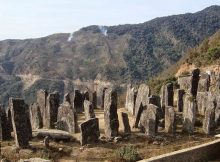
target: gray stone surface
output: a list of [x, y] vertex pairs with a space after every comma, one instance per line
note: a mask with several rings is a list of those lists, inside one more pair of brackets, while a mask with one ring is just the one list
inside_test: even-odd
[[56, 127], [57, 129], [65, 131], [72, 133], [77, 133], [79, 129], [78, 130], [77, 115], [73, 108], [69, 102], [65, 102], [63, 103], [59, 106], [58, 111]]
[[165, 107], [168, 106], [173, 106], [173, 95], [174, 97], [173, 85], [172, 83], [168, 83], [164, 85], [163, 85], [161, 89], [161, 97], [160, 95], [161, 101], [161, 106], [163, 111], [165, 112]]
[[200, 76], [199, 82], [198, 85], [198, 92], [205, 92], [209, 91], [210, 83], [210, 75], [206, 73], [204, 74], [203, 72]]
[[117, 93], [116, 91], [111, 89], [107, 89], [105, 92], [104, 110], [104, 114], [105, 130], [105, 136], [108, 138], [114, 137], [118, 135], [119, 121], [118, 122], [117, 107]]
[[81, 124], [80, 125], [80, 141], [81, 145], [83, 145], [93, 143], [97, 143], [100, 135], [99, 128], [99, 122], [98, 118], [95, 118], [88, 120], [84, 122]]
[[137, 93], [137, 89], [130, 84], [128, 85], [127, 86], [127, 91], [126, 96], [125, 109], [128, 110], [129, 113], [133, 115], [135, 115], [135, 104]]
[[43, 128], [43, 120], [42, 120], [40, 108], [38, 104], [36, 103], [34, 103], [30, 105], [30, 117], [31, 125], [33, 130]]
[[54, 129], [55, 127], [55, 123], [57, 122], [57, 118], [59, 103], [59, 93], [57, 92], [52, 92], [54, 93], [50, 93], [47, 98], [46, 111], [45, 115], [46, 119], [45, 118], [46, 122], [45, 128], [50, 129]]
[[165, 132], [167, 133], [174, 134], [176, 131], [176, 114], [174, 110], [174, 107], [170, 106], [166, 106], [168, 107], [165, 107]]
[[46, 108], [47, 98], [48, 94], [46, 90], [42, 90], [42, 89], [38, 91], [37, 92], [37, 104], [39, 105], [41, 113], [41, 117], [43, 121], [43, 127], [47, 126], [46, 125], [46, 115], [45, 117], [46, 113]]
[[192, 134], [194, 132], [194, 128], [196, 117], [196, 102], [193, 96], [189, 95], [186, 95], [185, 99], [184, 100], [183, 118], [183, 132], [188, 132], [186, 133]]
[[183, 110], [184, 105], [183, 107], [184, 102], [184, 98], [185, 92], [183, 89], [177, 89], [177, 110], [178, 112], [182, 112]]
[[197, 104], [198, 114], [203, 115], [205, 115], [206, 108], [207, 106], [208, 96], [209, 92], [198, 92], [196, 98], [197, 100]]
[[90, 101], [86, 100], [84, 102], [84, 106], [85, 120], [88, 120], [92, 118], [95, 118], [94, 108], [92, 103]]
[[122, 122], [123, 126], [123, 130], [125, 134], [130, 134], [131, 132], [131, 128], [129, 122], [128, 114], [123, 112], [121, 112]]
[[191, 88], [191, 92], [192, 96], [196, 97], [198, 88], [198, 85], [200, 77], [200, 70], [198, 69], [194, 69], [192, 72], [192, 77]]
[[15, 143], [17, 147], [21, 148], [25, 148], [29, 146], [29, 141], [30, 137], [29, 137], [28, 119], [28, 115], [26, 112], [26, 107], [25, 103], [23, 99], [20, 99], [10, 98], [9, 101], [10, 108], [12, 121], [13, 128], [15, 139]]
[[143, 107], [143, 111], [140, 118], [140, 127], [143, 132], [148, 136], [155, 136], [156, 132], [157, 132], [158, 124], [158, 109], [160, 109], [156, 106], [152, 104], [150, 104], [148, 105]]

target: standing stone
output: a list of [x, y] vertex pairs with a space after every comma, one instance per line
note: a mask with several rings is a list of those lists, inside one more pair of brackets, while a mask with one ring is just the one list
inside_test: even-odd
[[30, 107], [30, 118], [32, 129], [33, 130], [39, 129], [43, 127], [43, 123], [42, 121], [44, 120], [42, 120], [40, 108], [38, 104], [37, 103], [33, 103]]
[[29, 105], [27, 104], [25, 104], [26, 111], [27, 117], [26, 121], [27, 119], [27, 132], [29, 136], [29, 140], [33, 139], [32, 138], [32, 128], [31, 124], [30, 115]]
[[77, 133], [78, 131], [77, 115], [72, 106], [69, 102], [65, 101], [67, 102], [64, 102], [59, 106], [58, 111], [56, 127], [57, 129], [65, 131], [72, 133]]
[[4, 108], [2, 105], [0, 108], [0, 141], [9, 140], [11, 137], [11, 132], [9, 126], [8, 128], [9, 123], [7, 119], [6, 113]]
[[201, 74], [198, 85], [198, 92], [205, 92], [209, 91], [210, 83], [210, 75], [206, 73], [205, 74]]
[[197, 101], [198, 114], [199, 114], [204, 116], [205, 114], [206, 109], [208, 100], [208, 96], [209, 92], [198, 92], [196, 97]]
[[11, 98], [10, 97], [9, 102], [11, 113], [12, 122], [15, 139], [16, 146], [20, 148], [25, 148], [29, 146], [29, 138], [28, 127], [27, 119], [26, 106], [24, 102], [24, 100], [20, 99], [15, 99]]
[[128, 112], [132, 114], [133, 115], [135, 115], [135, 102], [137, 94], [137, 91], [135, 87], [132, 87], [132, 86], [130, 83], [127, 87], [126, 101], [125, 105], [125, 109], [129, 111]]
[[137, 113], [135, 116], [136, 116], [135, 119], [134, 123], [133, 128], [138, 128], [138, 127], [142, 113], [143, 113], [144, 107], [146, 107], [146, 104], [145, 106], [141, 105], [143, 104], [141, 103]]
[[176, 130], [176, 115], [174, 109], [174, 107], [168, 106], [169, 107], [165, 107], [165, 132], [168, 133], [174, 134]]
[[124, 129], [124, 133], [129, 134], [131, 133], [131, 128], [129, 122], [128, 114], [123, 112], [121, 112], [122, 121]]
[[183, 112], [184, 97], [185, 91], [183, 89], [177, 89], [177, 111], [179, 112]]
[[198, 85], [200, 77], [199, 74], [200, 76], [200, 70], [198, 69], [194, 69], [192, 72], [192, 76], [191, 89], [191, 93], [193, 97], [196, 97], [198, 88]]
[[191, 84], [192, 78], [191, 74], [186, 74], [188, 75], [180, 76], [178, 78], [178, 84], [180, 85], [180, 89], [186, 90], [185, 91], [185, 92], [190, 94]]
[[111, 89], [107, 89], [105, 92], [104, 110], [104, 114], [105, 128], [105, 134], [107, 138], [109, 138], [117, 136], [118, 134], [119, 123], [118, 119], [117, 110], [117, 93], [116, 91]]
[[98, 118], [94, 118], [86, 121], [81, 124], [80, 125], [80, 141], [81, 145], [90, 144], [90, 143], [94, 143], [98, 142], [98, 140], [100, 135], [99, 128], [99, 122]]
[[211, 94], [209, 94], [208, 97], [207, 107], [205, 111], [205, 115], [203, 123], [203, 130], [205, 134], [210, 134], [214, 133], [215, 129], [215, 111], [216, 103], [215, 96], [214, 96]]
[[45, 113], [46, 119], [45, 118], [46, 122], [46, 128], [49, 129], [54, 129], [55, 127], [55, 123], [57, 122], [57, 118], [59, 103], [59, 93], [57, 92], [52, 92], [54, 93], [50, 93], [47, 98], [46, 115]]
[[83, 96], [79, 90], [74, 90], [74, 108], [78, 113], [82, 113], [83, 111]]
[[67, 103], [71, 104], [71, 97], [70, 93], [66, 93], [64, 96], [64, 101], [62, 102], [69, 102]]
[[154, 137], [157, 131], [158, 125], [158, 109], [160, 109], [156, 106], [152, 104], [150, 104], [148, 105], [143, 107], [143, 111], [141, 115], [140, 122], [140, 127], [143, 132], [148, 136], [150, 136]]
[[43, 127], [47, 126], [46, 125], [46, 119], [47, 121], [45, 114], [46, 116], [46, 106], [47, 98], [48, 94], [47, 91], [40, 89], [42, 90], [37, 91], [37, 104], [39, 105], [41, 114], [41, 117], [43, 121], [42, 120], [43, 124]]
[[10, 133], [13, 132], [12, 120], [11, 116], [11, 112], [10, 107], [7, 107], [6, 110], [7, 124], [8, 129]]
[[95, 118], [94, 108], [92, 103], [90, 101], [86, 100], [84, 102], [84, 106], [85, 120], [88, 120], [92, 118]]
[[89, 97], [89, 92], [88, 91], [84, 91], [83, 94], [83, 100], [88, 100], [88, 102], [90, 98]]
[[91, 101], [95, 110], [97, 107], [97, 96], [96, 91], [90, 93], [90, 99], [89, 97], [90, 101], [90, 103]]
[[173, 98], [174, 94], [173, 89], [173, 83], [167, 83], [167, 84], [162, 86], [161, 91], [161, 104], [163, 111], [165, 111], [165, 107], [168, 106], [173, 106]]
[[216, 101], [215, 114], [215, 122], [216, 126], [219, 126], [220, 124], [220, 96], [218, 93], [216, 96]]
[[194, 132], [194, 128], [196, 117], [196, 102], [193, 96], [187, 95], [184, 100], [183, 118], [183, 132], [186, 132], [192, 134]]
[[103, 109], [104, 107], [104, 99], [105, 91], [107, 88], [107, 86], [97, 83], [95, 86], [95, 88], [94, 88], [96, 92], [97, 100], [97, 108], [99, 108]]

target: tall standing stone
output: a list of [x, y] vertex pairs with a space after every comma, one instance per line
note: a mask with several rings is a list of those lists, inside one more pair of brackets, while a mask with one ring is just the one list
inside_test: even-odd
[[94, 143], [98, 142], [98, 140], [100, 135], [99, 128], [99, 122], [98, 118], [94, 118], [86, 121], [81, 124], [80, 125], [80, 141], [81, 145], [90, 144], [90, 143]]
[[45, 115], [46, 117], [46, 128], [49, 129], [54, 129], [55, 127], [55, 123], [57, 122], [57, 118], [59, 103], [59, 93], [57, 92], [52, 92], [54, 93], [50, 93], [47, 98], [46, 111]]
[[90, 103], [91, 101], [95, 110], [97, 107], [97, 96], [96, 91], [92, 92], [90, 94]]
[[98, 83], [98, 84], [95, 85], [95, 88], [97, 100], [97, 108], [99, 108], [103, 109], [104, 107], [104, 102], [105, 92], [107, 88], [107, 86], [103, 85]]
[[193, 96], [187, 95], [184, 100], [183, 118], [183, 132], [186, 132], [192, 134], [194, 132], [194, 128], [196, 117], [196, 102]]
[[123, 112], [121, 112], [122, 121], [124, 130], [124, 133], [129, 134], [131, 133], [131, 128], [129, 122], [128, 114]]
[[57, 129], [65, 131], [72, 133], [77, 133], [78, 131], [77, 115], [72, 106], [69, 102], [66, 101], [64, 102], [59, 106], [58, 111], [57, 120], [57, 124], [56, 122]]
[[173, 87], [173, 83], [167, 83], [167, 84], [162, 86], [161, 91], [161, 104], [163, 111], [165, 111], [165, 107], [168, 106], [173, 106], [173, 98], [174, 94]]
[[84, 99], [83, 101], [83, 96], [79, 90], [74, 90], [74, 109], [78, 112], [80, 113], [83, 112], [83, 103]]
[[11, 132], [9, 127], [9, 123], [7, 119], [7, 116], [5, 110], [3, 106], [1, 106], [0, 109], [0, 141], [2, 141], [7, 140], [11, 138]]
[[128, 111], [130, 113], [133, 115], [135, 115], [135, 103], [137, 95], [137, 89], [130, 84], [128, 85], [127, 86], [126, 100], [125, 107]]
[[191, 93], [193, 97], [196, 97], [198, 88], [198, 85], [200, 77], [200, 70], [198, 69], [194, 69], [192, 72], [191, 88]]
[[209, 92], [198, 92], [196, 98], [197, 102], [198, 114], [203, 115], [205, 115], [206, 107], [207, 107], [208, 97]]
[[109, 138], [114, 137], [118, 135], [119, 121], [118, 122], [117, 107], [117, 93], [116, 91], [111, 89], [107, 89], [105, 92], [104, 110], [105, 129], [105, 134], [107, 138]]
[[84, 91], [83, 94], [83, 100], [88, 100], [89, 101], [90, 100], [89, 93], [88, 91]]
[[12, 120], [11, 116], [11, 112], [10, 107], [7, 107], [6, 110], [7, 123], [7, 127], [8, 127], [10, 133], [13, 132]]
[[165, 132], [168, 133], [174, 134], [176, 131], [176, 115], [174, 109], [174, 107], [170, 106], [166, 107], [165, 108]]
[[210, 75], [206, 73], [205, 74], [201, 74], [198, 85], [198, 92], [205, 92], [209, 91], [210, 83]]
[[32, 129], [30, 117], [30, 111], [29, 106], [30, 105], [26, 104], [25, 105], [27, 117], [26, 121], [27, 119], [27, 132], [29, 136], [29, 140], [33, 139], [32, 138]]
[[37, 92], [37, 104], [39, 105], [41, 114], [41, 117], [43, 121], [42, 120], [43, 124], [43, 127], [47, 126], [46, 125], [46, 115], [45, 117], [46, 113], [46, 108], [47, 98], [48, 94], [46, 90], [42, 90], [42, 89], [38, 91]]
[[84, 106], [85, 120], [88, 120], [92, 118], [95, 118], [94, 108], [92, 103], [90, 101], [86, 100], [84, 102]]
[[43, 123], [42, 121], [44, 120], [42, 120], [40, 108], [38, 104], [37, 103], [33, 103], [32, 105], [31, 103], [30, 110], [30, 117], [31, 125], [33, 130], [39, 129], [43, 127]]
[[182, 112], [183, 111], [184, 97], [185, 91], [182, 89], [177, 89], [177, 110], [178, 112]]
[[25, 148], [29, 146], [29, 138], [28, 127], [27, 119], [28, 119], [26, 111], [26, 106], [24, 102], [24, 100], [20, 99], [16, 99], [10, 98], [9, 103], [11, 112], [12, 122], [15, 139], [16, 146], [20, 148]]
[[148, 105], [143, 107], [143, 111], [141, 115], [140, 122], [140, 127], [143, 132], [148, 136], [155, 136], [156, 132], [157, 132], [158, 124], [158, 109], [160, 109], [156, 106], [152, 104], [150, 104]]

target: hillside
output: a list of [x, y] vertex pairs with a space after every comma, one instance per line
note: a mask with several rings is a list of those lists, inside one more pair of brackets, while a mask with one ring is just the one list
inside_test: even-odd
[[[52, 90], [57, 89], [63, 91], [66, 85], [65, 82], [79, 79], [83, 81], [98, 79], [113, 81], [118, 83], [137, 82], [141, 82], [149, 79], [180, 60], [188, 48], [198, 45], [201, 41], [215, 33], [220, 27], [220, 6], [211, 6], [199, 12], [158, 18], [152, 20], [144, 23], [132, 25], [128, 24], [124, 25], [104, 27], [94, 26], [86, 27], [72, 34], [66, 33], [53, 35], [37, 39], [17, 40], [8, 40], [0, 41], [0, 91], [2, 100], [6, 101], [8, 96], [29, 96], [38, 88], [45, 87]], [[27, 76], [33, 76], [34, 82], [29, 79], [23, 79]]]

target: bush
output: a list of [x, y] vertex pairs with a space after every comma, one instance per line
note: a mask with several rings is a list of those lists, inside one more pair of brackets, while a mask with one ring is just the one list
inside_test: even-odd
[[118, 149], [115, 151], [116, 155], [116, 158], [127, 161], [128, 162], [133, 162], [139, 160], [140, 160], [137, 150], [133, 147], [135, 146], [125, 146], [127, 147], [122, 147]]

